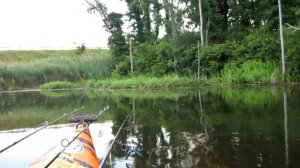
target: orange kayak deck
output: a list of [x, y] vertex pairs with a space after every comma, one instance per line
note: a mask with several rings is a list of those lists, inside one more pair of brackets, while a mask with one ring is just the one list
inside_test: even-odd
[[[62, 140], [61, 143], [52, 148], [47, 152], [43, 155], [31, 163], [28, 167], [31, 168], [37, 168], [44, 167], [48, 165], [51, 168], [73, 167], [76, 168], [98, 168], [100, 164], [95, 150], [90, 132], [88, 128], [79, 127], [75, 131], [75, 136], [71, 137], [72, 138]], [[62, 145], [65, 143], [67, 144], [79, 134], [80, 134], [69, 146], [65, 147]], [[53, 161], [54, 157], [56, 159]]]

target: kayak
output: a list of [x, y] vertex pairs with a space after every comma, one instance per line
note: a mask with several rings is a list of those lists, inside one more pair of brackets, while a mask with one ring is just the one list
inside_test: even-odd
[[82, 168], [98, 168], [100, 164], [95, 150], [90, 132], [87, 124], [81, 124], [77, 125], [73, 136], [63, 139], [60, 144], [53, 147], [43, 155], [39, 157], [31, 163], [28, 167], [31, 168], [38, 168], [42, 167], [57, 168], [67, 167]]

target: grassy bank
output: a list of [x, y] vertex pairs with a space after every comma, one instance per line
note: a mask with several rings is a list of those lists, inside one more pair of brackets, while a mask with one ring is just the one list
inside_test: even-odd
[[187, 87], [191, 87], [199, 85], [200, 83], [204, 84], [203, 80], [202, 82], [201, 82], [196, 79], [184, 77], [180, 77], [176, 75], [167, 75], [169, 76], [159, 77], [152, 77], [140, 76], [128, 78], [117, 79], [115, 78], [109, 78], [101, 80], [91, 79], [85, 80], [75, 83], [70, 82], [66, 81], [56, 81], [43, 84], [38, 88], [43, 89], [67, 89], [71, 88], [80, 87], [90, 89], [108, 89], [106, 90], [115, 89], [141, 89], [139, 90], [148, 89], [157, 89], [168, 88]]
[[272, 80], [277, 83], [282, 83], [278, 62], [250, 60], [242, 63], [238, 63], [233, 61], [224, 64], [224, 68], [217, 74], [213, 74], [209, 76], [201, 75], [200, 81], [196, 79], [197, 75], [192, 73], [188, 76], [174, 74], [155, 77], [152, 75], [140, 75], [133, 77], [124, 77], [114, 78], [110, 76], [113, 71], [115, 63], [108, 50], [95, 49], [95, 50], [88, 49], [83, 54], [79, 54], [78, 50], [56, 51], [0, 51], [0, 82], [2, 90], [10, 90], [26, 88], [57, 89], [83, 88], [104, 89], [141, 89], [139, 90], [152, 89], [174, 88], [183, 87], [198, 87], [206, 85], [227, 85], [256, 84], [269, 85]]
[[166, 88], [189, 87], [199, 87], [207, 85], [212, 86], [217, 86], [224, 85], [228, 86], [233, 85], [256, 84], [260, 85], [281, 84], [282, 80], [278, 66], [273, 62], [249, 61], [244, 63], [240, 66], [236, 66], [234, 63], [230, 63], [226, 64], [224, 70], [220, 74], [208, 77], [203, 76], [198, 80], [194, 74], [194, 76], [184, 77], [176, 75], [167, 75], [160, 77], [152, 77], [142, 76], [132, 77], [117, 79], [112, 78], [103, 80], [87, 80], [83, 81], [83, 87], [87, 88], [106, 89], [153, 89]]
[[[198, 80], [197, 78], [189, 77], [180, 77], [176, 75], [167, 75], [169, 76], [157, 77], [152, 77], [140, 76], [129, 78], [125, 78], [119, 79], [111, 78], [100, 80], [90, 79], [75, 83], [64, 81], [58, 81], [46, 83], [40, 86], [39, 88], [44, 89], [69, 89], [75, 88], [98, 89], [108, 90], [121, 89], [126, 89], [149, 90], [164, 89], [185, 88], [196, 88], [204, 86], [221, 86], [244, 85], [250, 84], [263, 85], [271, 85], [270, 81], [258, 81], [250, 83], [251, 82], [245, 83], [235, 83], [224, 81], [223, 77], [213, 77], [209, 79], [203, 77]], [[281, 83], [276, 83], [279, 84]]]
[[218, 75], [212, 76], [208, 78], [206, 77], [202, 77], [198, 80], [196, 76], [184, 77], [176, 75], [166, 75], [161, 77], [141, 76], [122, 78], [109, 78], [100, 80], [94, 79], [83, 80], [75, 85], [65, 81], [59, 82], [51, 82], [42, 86], [41, 88], [46, 89], [72, 88], [78, 86], [85, 88], [102, 89], [137, 89], [141, 90], [150, 89], [176, 88], [185, 87], [200, 87], [206, 85], [218, 85], [216, 86], [224, 85], [228, 86], [233, 85], [249, 84], [270, 85], [273, 81], [277, 84], [283, 83], [280, 75], [280, 71], [276, 64], [272, 62], [268, 62], [264, 63], [260, 61], [250, 61], [244, 63], [240, 66], [236, 66], [234, 63], [230, 63], [226, 64], [224, 70]]
[[107, 89], [152, 89], [167, 88], [184, 87], [188, 87], [195, 86], [204, 82], [197, 81], [197, 79], [193, 78], [184, 77], [180, 77], [177, 75], [166, 75], [168, 76], [158, 77], [153, 77], [139, 76], [130, 78], [114, 79], [114, 78], [103, 80], [88, 80], [83, 82], [83, 86], [86, 88]]
[[80, 81], [86, 79], [93, 78], [98, 79], [105, 78], [109, 75], [114, 64], [112, 57], [109, 54], [108, 50], [102, 50], [97, 49], [93, 50], [86, 50], [86, 52], [78, 55], [77, 50], [59, 51], [0, 51], [0, 73], [1, 77], [0, 82], [3, 90], [7, 90], [11, 87], [28, 88], [33, 88], [41, 84], [53, 81]]

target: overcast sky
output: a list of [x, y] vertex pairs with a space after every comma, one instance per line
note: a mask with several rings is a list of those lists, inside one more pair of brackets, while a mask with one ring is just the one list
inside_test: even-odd
[[[92, 15], [86, 12], [88, 6], [84, 0], [0, 0], [0, 50], [13, 49], [66, 49], [73, 48], [84, 43], [88, 47], [107, 47], [107, 39], [109, 35], [105, 30], [99, 14]], [[110, 11], [116, 11], [122, 13], [126, 12], [126, 5], [123, 1], [117, 0], [100, 0], [105, 3]], [[91, 2], [94, 0], [88, 0]]]

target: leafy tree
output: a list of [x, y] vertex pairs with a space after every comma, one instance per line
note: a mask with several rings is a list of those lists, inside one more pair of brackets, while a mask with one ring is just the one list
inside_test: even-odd
[[[223, 5], [223, 1], [217, 0], [202, 0], [203, 20], [203, 25], [208, 25], [209, 23], [209, 26], [203, 26], [204, 30], [210, 33], [208, 38], [206, 38], [210, 41], [215, 42], [224, 42], [226, 38], [227, 29], [228, 29], [227, 25], [228, 21], [227, 16], [228, 13], [226, 9], [228, 8], [225, 2]], [[191, 21], [186, 25], [189, 27], [198, 27], [200, 22], [199, 17], [199, 4], [198, 6], [199, 1], [197, 0], [179, 0], [186, 5], [184, 12], [187, 17]]]
[[151, 27], [150, 12], [150, 2], [147, 0], [142, 0], [141, 3], [141, 4], [143, 11], [143, 17], [145, 28], [145, 32], [148, 34], [152, 33], [151, 32]]
[[107, 7], [102, 3], [98, 0], [94, 0], [94, 3], [92, 3], [86, 0], [86, 1], [89, 5], [88, 12], [92, 13], [99, 12], [105, 25], [106, 31], [108, 31], [111, 35], [108, 40], [108, 44], [112, 52], [112, 54], [116, 57], [120, 57], [125, 54], [128, 53], [128, 47], [126, 43], [124, 33], [122, 29], [122, 27], [124, 23], [122, 20], [123, 15], [118, 13], [113, 12], [109, 14], [107, 12]]
[[84, 43], [83, 43], [79, 46], [77, 46], [76, 54], [82, 56], [86, 51], [86, 47]]
[[292, 80], [297, 81], [299, 81], [300, 79], [300, 40], [299, 42], [300, 36], [300, 7], [294, 9], [295, 16], [298, 17], [297, 23], [299, 24], [295, 24], [299, 26], [295, 27], [297, 26], [290, 27], [292, 26], [289, 24], [289, 28], [285, 31], [286, 35], [285, 37], [286, 43], [286, 51], [287, 49], [286, 56], [286, 60], [287, 70], [288, 74], [292, 77]]
[[[175, 73], [183, 75], [195, 75], [197, 62], [197, 42], [199, 38], [199, 0], [124, 0], [127, 4], [128, 10], [126, 14], [130, 19], [122, 21], [123, 14], [113, 13], [108, 14], [105, 5], [98, 0], [94, 0], [93, 4], [90, 3], [89, 11], [97, 12], [101, 14], [106, 29], [111, 35], [109, 38], [109, 45], [113, 54], [117, 57], [124, 55], [116, 67], [115, 73], [121, 75], [128, 75], [129, 65], [128, 52], [128, 48], [122, 27], [123, 23], [131, 25], [133, 32], [129, 35], [134, 38], [134, 48], [133, 52], [135, 64], [135, 69], [137, 74], [148, 74], [157, 76], [166, 74]], [[209, 76], [219, 75], [224, 71], [224, 67], [230, 70], [248, 65], [252, 68], [243, 68], [251, 71], [253, 66], [269, 63], [279, 64], [278, 8], [277, 4], [277, 0], [201, 0], [203, 12], [203, 28], [206, 33], [209, 44], [206, 49], [201, 49], [201, 69], [203, 74]], [[286, 35], [287, 67], [289, 74], [294, 77], [300, 72], [299, 63], [299, 48], [298, 46], [299, 32], [292, 29], [285, 30]], [[282, 0], [283, 12], [283, 23], [299, 27], [300, 21], [300, 0]], [[162, 34], [160, 30], [165, 30], [164, 36], [160, 38]]]
[[124, 34], [122, 30], [123, 21], [122, 20], [123, 15], [121, 14], [115, 13], [113, 12], [109, 14], [105, 20], [105, 22], [107, 22], [110, 32], [112, 33], [108, 40], [109, 47], [111, 48], [112, 52], [115, 57], [119, 57], [127, 53], [128, 53], [128, 47], [126, 43]]
[[152, 14], [153, 12], [154, 31], [154, 36], [156, 41], [157, 39], [159, 34], [159, 30], [162, 24], [162, 15], [161, 17], [160, 12], [162, 9], [162, 4], [158, 1], [160, 0], [153, 0], [153, 9]]
[[[143, 13], [142, 7], [141, 0], [126, 0], [128, 8], [129, 12], [128, 10], [127, 16], [129, 17], [129, 21], [132, 21], [131, 27], [132, 25], [133, 29], [133, 30], [136, 34], [136, 40], [141, 43], [145, 41], [144, 34], [145, 34], [144, 30]], [[146, 16], [144, 17], [147, 19], [150, 17]]]
[[165, 16], [164, 21], [165, 31], [167, 35], [173, 34], [172, 33], [172, 23], [171, 19], [172, 19], [170, 15], [171, 15], [171, 11], [173, 7], [171, 7], [171, 3], [170, 5], [169, 0], [163, 0], [163, 7], [165, 11]]

